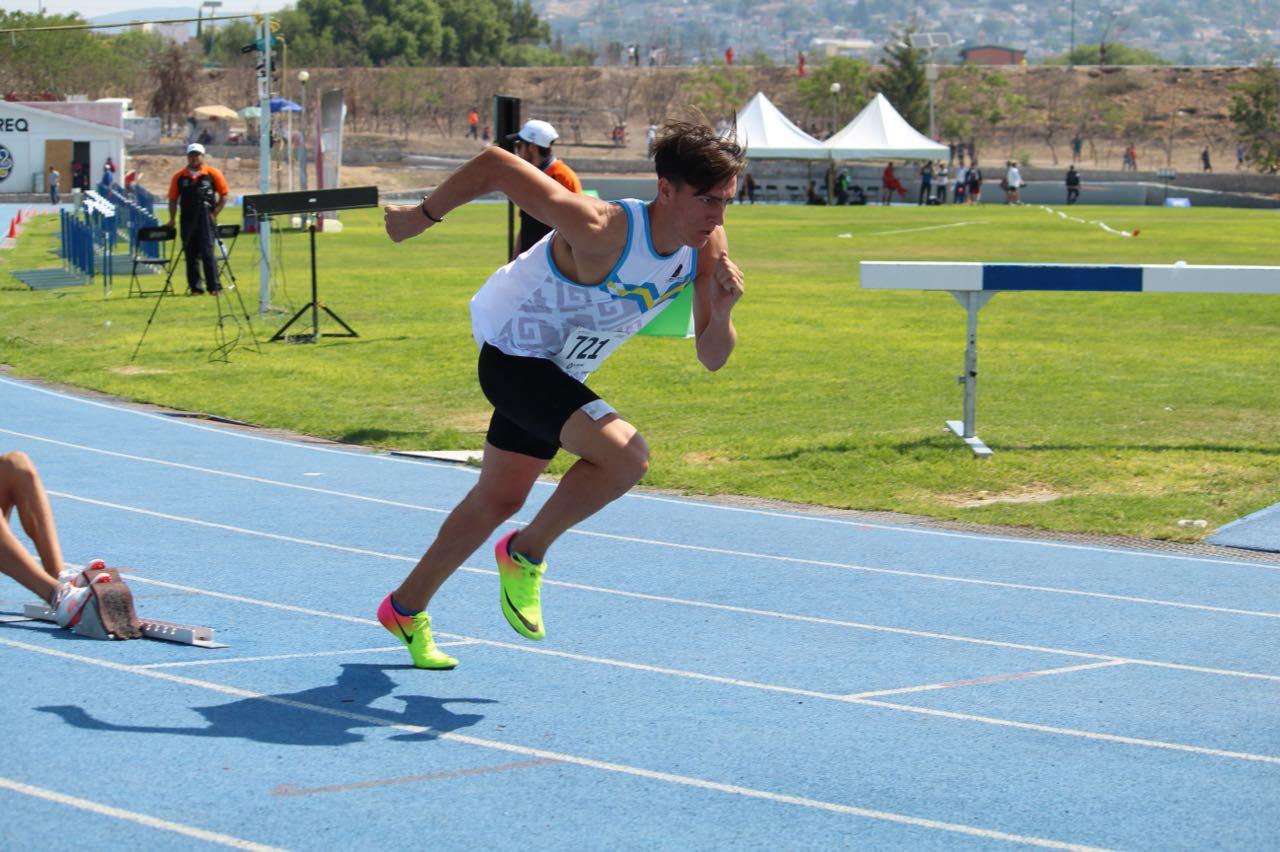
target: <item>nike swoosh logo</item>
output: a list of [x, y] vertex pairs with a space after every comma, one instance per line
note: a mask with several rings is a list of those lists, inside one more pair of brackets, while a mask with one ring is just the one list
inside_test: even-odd
[[504, 588], [503, 593], [508, 606], [515, 614], [522, 624], [529, 630], [535, 633], [539, 631], [539, 627], [536, 623], [532, 623], [524, 617], [519, 608], [514, 605]]

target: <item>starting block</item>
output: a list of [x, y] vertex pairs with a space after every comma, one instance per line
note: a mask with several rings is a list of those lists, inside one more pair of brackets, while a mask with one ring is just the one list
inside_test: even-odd
[[[103, 572], [111, 575], [111, 582], [91, 583], [92, 596], [84, 608], [79, 620], [71, 630], [77, 634], [91, 638], [107, 640], [146, 638], [208, 648], [221, 648], [229, 646], [215, 641], [213, 628], [174, 623], [140, 618], [134, 611], [131, 591], [115, 569], [89, 569], [86, 574], [92, 576]], [[25, 604], [25, 617], [37, 620], [55, 622], [54, 610], [47, 605], [39, 603]]]
[[[140, 618], [138, 626], [140, 638], [159, 640], [207, 648], [224, 648], [230, 646], [215, 641], [213, 628]], [[91, 613], [87, 613], [73, 629], [75, 633], [98, 639], [117, 639], [116, 634], [106, 632], [95, 612], [92, 619], [88, 617]], [[50, 622], [55, 622], [53, 610], [45, 604], [29, 603], [25, 605], [25, 618]]]

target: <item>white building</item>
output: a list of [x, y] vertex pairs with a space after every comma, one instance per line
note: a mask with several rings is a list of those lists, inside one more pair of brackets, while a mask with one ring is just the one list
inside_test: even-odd
[[[64, 194], [69, 194], [76, 184], [74, 178], [80, 177], [82, 187], [93, 188], [100, 180], [108, 157], [115, 164], [117, 181], [125, 172], [125, 141], [132, 134], [123, 128], [122, 112], [118, 104], [105, 105], [70, 102], [53, 102], [38, 104], [0, 101], [0, 194], [43, 192], [46, 188], [46, 176], [50, 166], [56, 167], [61, 175], [60, 187]], [[114, 108], [114, 113], [103, 111], [103, 107]], [[92, 116], [94, 121], [76, 114]]]

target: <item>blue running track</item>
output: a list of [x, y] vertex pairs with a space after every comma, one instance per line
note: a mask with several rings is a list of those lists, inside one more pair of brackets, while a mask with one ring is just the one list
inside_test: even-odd
[[[421, 672], [373, 618], [377, 604], [413, 565], [449, 510], [475, 481], [475, 470], [266, 435], [110, 404], [0, 377], [0, 449], [31, 454], [49, 487], [68, 562], [100, 557], [126, 569], [143, 616], [211, 626], [228, 648], [212, 650], [151, 641], [99, 642], [21, 618], [26, 592], [7, 579], [0, 591], [0, 731], [0, 848], [150, 848], [693, 849], [1216, 848], [1273, 849], [1280, 834], [1280, 565], [1008, 537], [677, 499], [636, 491], [557, 542], [543, 594], [548, 640], [529, 643], [505, 625], [488, 548], [472, 556], [431, 606], [438, 640], [462, 662], [454, 672]], [[525, 522], [553, 487], [546, 482], [515, 520]]]

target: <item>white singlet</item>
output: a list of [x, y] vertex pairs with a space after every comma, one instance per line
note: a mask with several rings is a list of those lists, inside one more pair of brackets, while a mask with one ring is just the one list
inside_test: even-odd
[[495, 271], [470, 302], [473, 334], [478, 346], [487, 342], [509, 355], [545, 358], [558, 364], [566, 373], [581, 381], [620, 345], [663, 311], [695, 278], [697, 250], [685, 245], [664, 258], [655, 251], [651, 238], [646, 203], [633, 198], [618, 201], [626, 213], [628, 225], [627, 242], [619, 261], [600, 284], [583, 285], [569, 280], [556, 267], [550, 251], [554, 230], [517, 258]]

